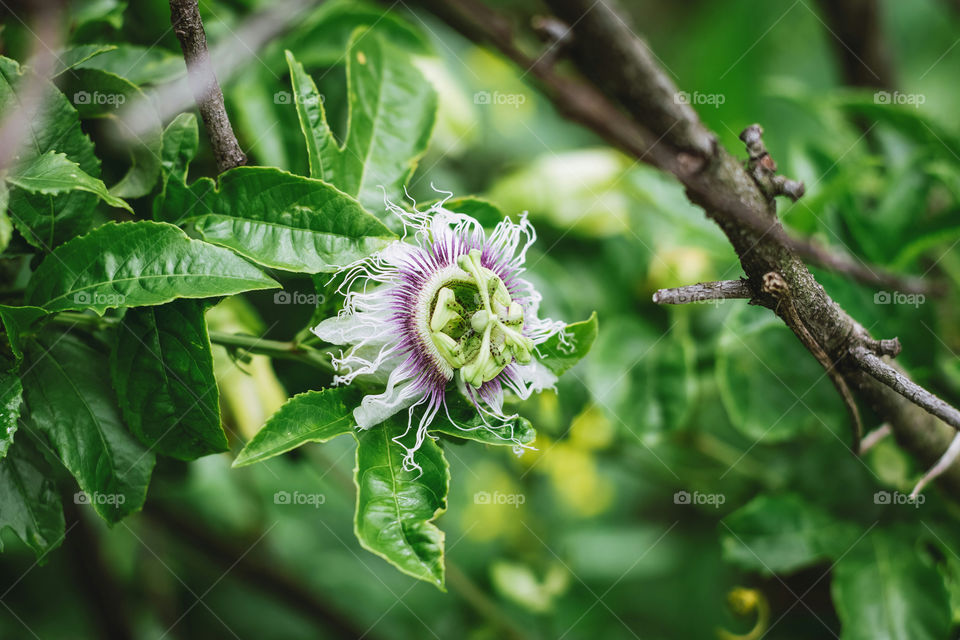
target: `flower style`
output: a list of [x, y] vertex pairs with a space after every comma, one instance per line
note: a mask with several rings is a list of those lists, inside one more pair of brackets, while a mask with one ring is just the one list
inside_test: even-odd
[[[418, 469], [414, 458], [441, 406], [446, 410], [447, 393], [461, 393], [477, 408], [485, 426], [507, 423], [517, 416], [503, 414], [504, 390], [510, 390], [522, 399], [553, 385], [557, 377], [538, 362], [537, 345], [563, 331], [564, 323], [537, 317], [541, 297], [529, 281], [521, 278], [527, 251], [537, 237], [525, 213], [514, 223], [508, 218], [500, 222], [488, 236], [476, 219], [443, 208], [449, 196], [425, 211], [407, 211], [388, 201], [385, 206], [403, 222], [404, 237], [381, 251], [344, 268], [345, 278], [340, 290], [345, 293], [344, 306], [338, 316], [321, 322], [313, 332], [328, 343], [351, 346], [332, 362], [338, 371], [334, 384], [349, 384], [359, 377], [386, 384], [383, 393], [366, 395], [353, 413], [359, 428], [371, 428], [403, 409], [409, 410], [408, 429], [393, 440], [405, 448], [404, 468]], [[416, 443], [409, 447], [400, 442], [413, 428], [416, 409], [423, 410], [416, 427]]]

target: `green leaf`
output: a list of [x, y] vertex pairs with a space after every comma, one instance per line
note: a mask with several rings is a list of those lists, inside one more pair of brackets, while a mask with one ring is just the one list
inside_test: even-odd
[[852, 524], [835, 519], [825, 512], [795, 494], [775, 496], [760, 496], [725, 518], [721, 529], [723, 553], [726, 560], [744, 569], [758, 571], [765, 574], [786, 573], [841, 555], [856, 539], [858, 534]]
[[379, 5], [359, 0], [331, 0], [321, 5], [281, 40], [284, 48], [299, 52], [302, 61], [309, 67], [328, 67], [342, 63], [345, 51], [352, 36], [358, 26], [367, 26], [371, 32], [403, 50], [418, 54], [431, 54], [431, 46], [422, 33], [391, 11], [385, 13]]
[[181, 113], [164, 130], [162, 137], [161, 166], [164, 178], [173, 177], [181, 182], [185, 182], [189, 165], [196, 155], [199, 147], [199, 136], [197, 120], [195, 115], [191, 113]]
[[97, 55], [81, 60], [78, 66], [85, 69], [95, 69], [111, 73], [123, 78], [135, 85], [158, 84], [172, 81], [186, 74], [186, 68], [182, 54], [165, 49], [158, 46], [145, 47], [126, 44], [118, 44]]
[[352, 413], [359, 400], [358, 394], [347, 386], [316, 391], [310, 391], [295, 396], [286, 402], [266, 423], [241, 451], [232, 465], [236, 468], [260, 462], [289, 451], [308, 442], [326, 442], [339, 435], [352, 432], [356, 426]]
[[[331, 272], [381, 249], [394, 240], [395, 235], [376, 218], [365, 211], [358, 202], [327, 183], [264, 167], [240, 167], [221, 174], [217, 191], [210, 179], [201, 179], [188, 188], [169, 183], [161, 217], [172, 222], [191, 222], [208, 242], [228, 247], [262, 265], [294, 272]], [[182, 221], [175, 220], [187, 210], [190, 218]]]
[[9, 201], [9, 191], [4, 182], [0, 179], [0, 255], [5, 251], [11, 239], [13, 227], [7, 210]]
[[821, 367], [779, 319], [761, 310], [744, 305], [734, 310], [726, 320], [718, 344], [715, 374], [722, 401], [733, 425], [751, 441], [778, 442], [806, 433], [821, 433], [830, 427], [839, 431], [846, 428], [847, 420], [841, 400]]
[[110, 382], [110, 375], [105, 356], [70, 335], [48, 335], [42, 337], [28, 349], [24, 367], [24, 397], [30, 424], [46, 436], [67, 469], [71, 472], [99, 515], [110, 522], [116, 522], [126, 515], [140, 509], [144, 501], [155, 458], [127, 429], [123, 423]]
[[10, 350], [16, 362], [23, 358], [23, 343], [22, 334], [28, 331], [35, 326], [38, 320], [49, 315], [47, 311], [37, 307], [0, 305], [0, 322], [6, 335]]
[[20, 378], [17, 372], [0, 370], [0, 460], [6, 456], [11, 445], [18, 427], [18, 422], [20, 417], [22, 400], [22, 386]]
[[587, 320], [567, 325], [562, 333], [553, 336], [537, 347], [540, 354], [540, 362], [558, 376], [564, 373], [571, 368], [588, 353], [598, 335], [598, 323], [596, 311]]
[[[131, 166], [119, 182], [109, 189], [112, 194], [119, 197], [138, 198], [150, 193], [160, 177], [162, 125], [148, 98], [139, 87], [123, 77], [111, 72], [82, 65], [66, 76], [64, 91], [71, 99], [82, 118], [106, 118], [110, 137], [118, 140], [129, 149]], [[135, 133], [130, 130], [128, 125], [117, 124], [117, 115], [121, 109], [135, 103], [142, 105], [136, 109], [139, 130]]]
[[343, 146], [338, 146], [331, 133], [315, 86], [291, 54], [287, 56], [298, 104], [298, 110], [311, 162], [311, 176], [333, 184], [348, 194], [354, 196], [370, 211], [382, 211], [384, 196], [394, 200], [402, 199], [404, 187], [426, 149], [436, 116], [437, 101], [435, 91], [402, 50], [394, 48], [362, 26], [353, 33], [347, 51], [349, 123]]
[[[447, 395], [447, 412], [439, 414], [429, 428], [431, 432], [440, 433], [466, 440], [471, 440], [487, 444], [505, 446], [514, 446], [518, 444], [530, 444], [536, 439], [536, 433], [530, 421], [518, 415], [505, 423], [499, 423], [488, 418], [485, 423], [477, 408], [461, 395], [452, 393]], [[454, 424], [447, 419], [448, 413]]]
[[57, 54], [56, 66], [52, 75], [54, 78], [97, 56], [117, 49], [117, 45], [88, 44], [71, 47]]
[[228, 250], [188, 238], [184, 232], [173, 225], [147, 221], [104, 225], [59, 247], [39, 265], [28, 283], [26, 296], [28, 301], [49, 311], [92, 309], [101, 315], [107, 308], [157, 305], [179, 298], [203, 298], [233, 294], [251, 290], [275, 288], [278, 284], [252, 265]]
[[[89, 229], [97, 197], [85, 191], [74, 191], [58, 195], [31, 194], [14, 187], [10, 192], [8, 211], [14, 224], [28, 242], [38, 248], [48, 250], [68, 239]], [[100, 163], [94, 154], [93, 143], [80, 127], [79, 115], [67, 98], [51, 84], [45, 81], [40, 84], [43, 93], [39, 108], [29, 122], [29, 129], [24, 135], [24, 147], [17, 161], [22, 163], [53, 150], [63, 153], [83, 171], [94, 179], [100, 177]], [[0, 57], [0, 114], [4, 115], [21, 106], [16, 93], [24, 78], [17, 63], [7, 58]]]
[[505, 216], [500, 208], [488, 200], [474, 196], [467, 196], [458, 198], [450, 198], [444, 204], [444, 208], [450, 211], [470, 216], [479, 221], [482, 227], [490, 229], [494, 227], [503, 220]]
[[875, 529], [843, 556], [834, 567], [831, 588], [834, 603], [842, 625], [841, 640], [938, 640], [949, 637], [951, 626], [949, 598], [941, 576], [929, 560], [917, 549], [915, 532], [904, 531], [899, 536], [884, 530]]
[[226, 436], [221, 425], [218, 391], [213, 369], [213, 359], [204, 315], [205, 303], [194, 300], [177, 300], [158, 306], [127, 310], [117, 331], [111, 359], [113, 381], [124, 417], [132, 432], [156, 453], [184, 460], [191, 460], [228, 449]]
[[432, 521], [446, 510], [446, 498], [449, 487], [449, 467], [439, 446], [427, 437], [416, 454], [416, 461], [422, 468], [421, 472], [403, 470], [402, 463], [404, 449], [391, 438], [406, 429], [406, 416], [402, 411], [403, 418], [390, 420], [373, 428], [354, 432], [358, 442], [355, 477], [358, 490], [355, 523], [355, 533], [363, 547], [387, 560], [401, 571], [418, 579], [432, 583], [442, 590], [444, 586], [443, 546], [444, 534]]
[[[29, 441], [18, 441], [16, 445], [4, 459], [0, 460], [0, 530], [9, 527], [40, 558], [61, 544], [65, 533], [65, 523], [58, 488], [47, 465]], [[0, 551], [4, 547], [0, 539]]]
[[75, 190], [85, 191], [96, 195], [111, 206], [125, 209], [132, 213], [132, 208], [123, 200], [110, 194], [103, 182], [83, 172], [77, 164], [69, 160], [64, 154], [53, 151], [49, 151], [43, 155], [33, 158], [27, 162], [14, 167], [6, 177], [7, 181], [29, 193], [49, 195], [55, 195]]

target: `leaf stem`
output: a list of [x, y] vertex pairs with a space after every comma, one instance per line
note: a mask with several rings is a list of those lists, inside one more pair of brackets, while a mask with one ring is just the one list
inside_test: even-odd
[[[252, 354], [299, 361], [333, 373], [334, 368], [330, 359], [333, 351], [316, 349], [294, 341], [280, 341], [267, 339], [253, 335], [211, 330], [208, 332], [211, 343], [230, 348], [241, 349]], [[84, 313], [70, 312], [62, 312], [53, 316], [52, 320], [59, 323], [96, 329], [105, 329], [119, 325], [119, 318], [109, 317], [100, 317]]]

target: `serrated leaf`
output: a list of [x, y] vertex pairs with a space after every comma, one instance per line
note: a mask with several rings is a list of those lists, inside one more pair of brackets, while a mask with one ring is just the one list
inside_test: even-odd
[[[65, 525], [59, 491], [50, 471], [40, 455], [28, 440], [23, 437], [4, 459], [0, 460], [0, 529], [9, 528], [40, 558], [61, 544], [64, 536]], [[4, 547], [0, 539], [0, 551]]]
[[[376, 218], [364, 210], [357, 201], [327, 183], [264, 167], [240, 167], [221, 174], [218, 191], [210, 179], [201, 179], [186, 189], [173, 182], [169, 183], [161, 217], [172, 222], [189, 222], [210, 242], [228, 247], [262, 265], [283, 270], [308, 273], [331, 272], [381, 249], [394, 240], [395, 235]], [[188, 211], [189, 218], [179, 221], [175, 219]]]
[[788, 494], [777, 496], [761, 496], [724, 518], [721, 530], [723, 553], [726, 560], [742, 568], [768, 574], [790, 572], [842, 554], [856, 539], [858, 535], [853, 525], [835, 518], [796, 495]]
[[356, 426], [352, 413], [359, 401], [359, 395], [347, 386], [316, 391], [310, 391], [295, 396], [286, 402], [266, 423], [238, 454], [232, 466], [241, 467], [260, 462], [289, 451], [308, 442], [326, 442], [339, 435], [352, 432]]
[[21, 411], [22, 397], [22, 386], [19, 374], [15, 371], [7, 370], [5, 366], [0, 372], [0, 459], [4, 458], [7, 454], [16, 434]]
[[949, 597], [941, 576], [929, 560], [923, 557], [917, 547], [915, 533], [905, 531], [900, 535], [876, 528], [840, 558], [833, 570], [831, 590], [835, 607], [842, 624], [841, 640], [938, 640], [948, 637], [951, 627]]
[[[41, 249], [48, 250], [68, 239], [89, 229], [97, 197], [81, 190], [57, 195], [30, 194], [14, 187], [10, 193], [8, 209], [12, 222], [30, 244]], [[79, 115], [67, 98], [51, 84], [45, 81], [41, 83], [42, 95], [37, 112], [29, 120], [29, 130], [23, 135], [23, 147], [17, 158], [17, 162], [26, 162], [32, 158], [53, 150], [63, 153], [87, 174], [94, 178], [100, 177], [100, 163], [94, 154], [93, 143], [80, 127]], [[24, 79], [17, 62], [0, 56], [0, 115], [4, 115], [21, 106], [16, 91]]]
[[117, 330], [111, 361], [113, 382], [123, 415], [132, 432], [155, 453], [183, 460], [192, 460], [202, 456], [228, 450], [227, 441], [220, 419], [219, 395], [213, 369], [213, 360], [204, 314], [205, 304], [195, 300], [177, 300], [163, 305], [127, 310]]
[[287, 58], [294, 84], [298, 113], [307, 143], [312, 176], [333, 184], [358, 200], [369, 211], [383, 211], [384, 196], [397, 201], [403, 196], [403, 187], [411, 176], [420, 157], [426, 150], [436, 116], [436, 93], [404, 52], [384, 42], [381, 37], [361, 26], [354, 32], [347, 49], [347, 59], [349, 124], [343, 145], [338, 145], [332, 135], [316, 87], [289, 51]]
[[141, 508], [155, 461], [154, 454], [136, 440], [123, 423], [111, 384], [106, 357], [72, 336], [51, 334], [40, 338], [28, 350], [24, 366], [24, 394], [29, 424], [45, 435], [98, 514], [110, 523]]
[[406, 574], [444, 588], [443, 533], [432, 521], [446, 510], [446, 499], [449, 486], [449, 467], [439, 446], [427, 437], [415, 455], [422, 472], [402, 470], [404, 449], [391, 438], [406, 429], [406, 416], [401, 419], [393, 419], [367, 430], [354, 431], [358, 442], [355, 475], [358, 490], [355, 520], [355, 532], [362, 546], [385, 559]]
[[[84, 64], [79, 66], [66, 76], [64, 91], [83, 118], [104, 118], [113, 138], [120, 140], [129, 151], [131, 163], [127, 172], [118, 182], [110, 187], [110, 193], [118, 197], [137, 198], [150, 193], [160, 177], [160, 158], [162, 125], [148, 98], [138, 86], [120, 75]], [[142, 106], [136, 109], [138, 132], [132, 136], [128, 125], [117, 125], [117, 115], [121, 109], [136, 102]]]
[[64, 154], [53, 151], [48, 152], [12, 168], [6, 177], [7, 181], [29, 193], [49, 195], [55, 195], [75, 190], [85, 191], [96, 195], [111, 206], [125, 209], [132, 213], [132, 208], [123, 200], [110, 194], [102, 181], [87, 174], [75, 163], [69, 160]]
[[28, 301], [49, 311], [92, 309], [101, 315], [108, 308], [158, 305], [179, 298], [204, 298], [277, 287], [277, 283], [252, 265], [228, 250], [189, 238], [181, 229], [169, 224], [146, 221], [104, 225], [59, 247], [39, 265], [28, 283], [26, 295]]
[[536, 438], [536, 433], [531, 423], [526, 419], [518, 415], [505, 423], [499, 423], [489, 418], [485, 420], [477, 409], [460, 395], [447, 394], [447, 412], [440, 412], [428, 430], [463, 439], [499, 446], [514, 446], [518, 444], [531, 444]]
[[560, 376], [582, 359], [589, 351], [598, 334], [598, 323], [596, 311], [587, 320], [567, 325], [561, 333], [553, 336], [537, 347], [540, 356], [539, 361], [556, 375]]

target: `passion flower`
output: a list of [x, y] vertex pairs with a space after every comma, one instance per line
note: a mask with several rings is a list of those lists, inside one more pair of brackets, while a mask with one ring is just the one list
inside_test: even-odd
[[[321, 322], [313, 332], [327, 343], [350, 346], [332, 361], [338, 372], [334, 384], [350, 384], [359, 376], [385, 385], [384, 392], [366, 395], [353, 413], [359, 428], [371, 428], [403, 409], [409, 410], [408, 429], [393, 439], [405, 448], [404, 468], [417, 468], [413, 455], [427, 436], [427, 430], [451, 393], [461, 393], [475, 406], [487, 427], [506, 424], [517, 416], [504, 414], [503, 403], [505, 390], [523, 399], [555, 384], [556, 376], [538, 362], [537, 345], [563, 330], [565, 323], [537, 317], [541, 297], [530, 282], [522, 278], [527, 251], [537, 237], [525, 213], [515, 222], [505, 218], [488, 235], [476, 219], [443, 208], [450, 196], [425, 211], [407, 211], [387, 201], [387, 209], [403, 222], [404, 237], [378, 252], [345, 268], [341, 291], [346, 297], [339, 315]], [[401, 441], [415, 427], [416, 441], [411, 447]]]

